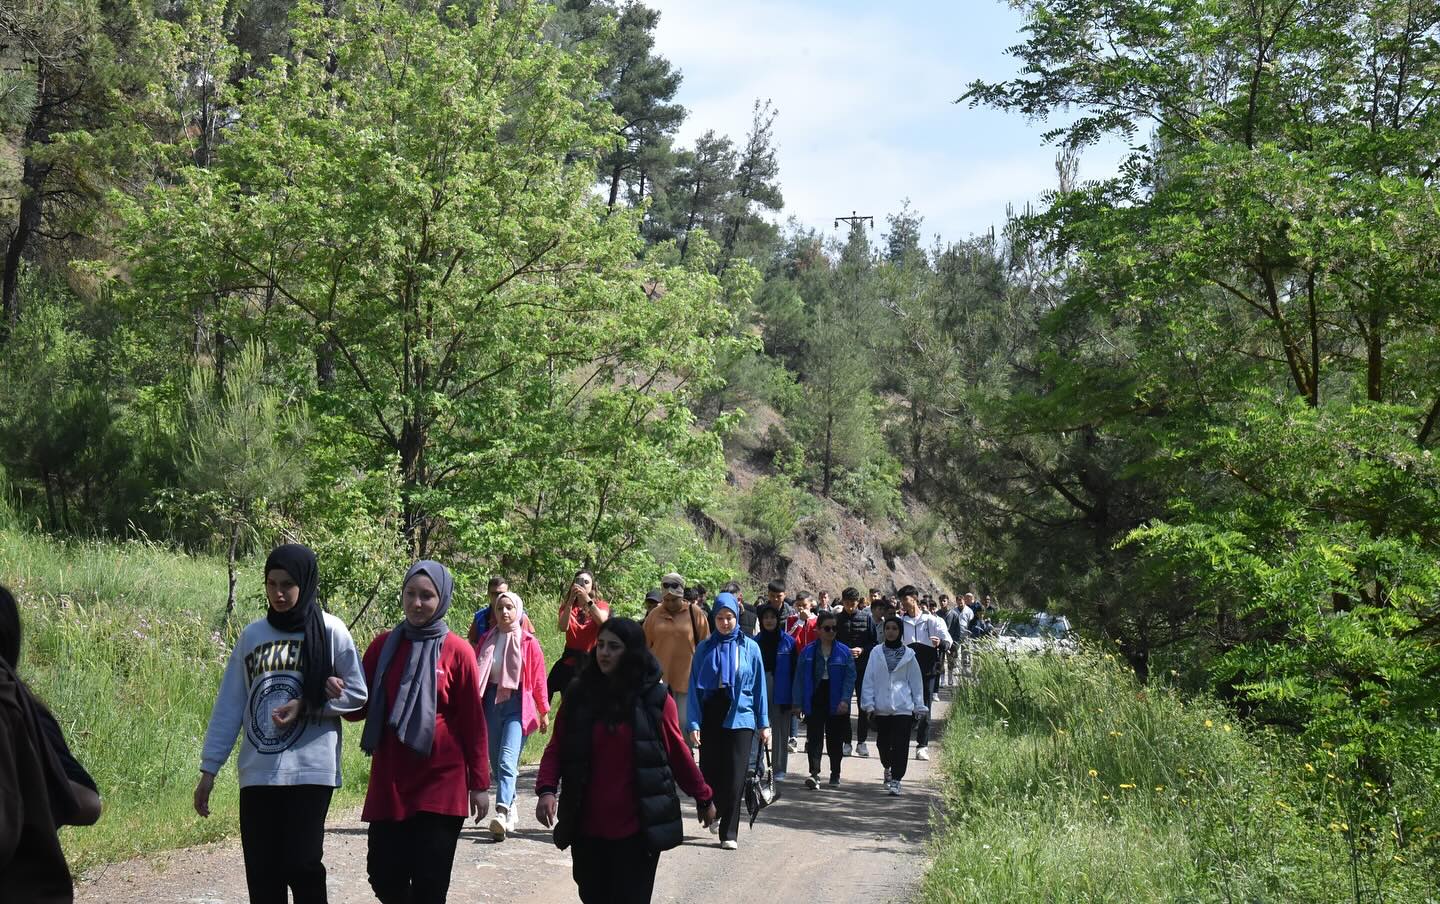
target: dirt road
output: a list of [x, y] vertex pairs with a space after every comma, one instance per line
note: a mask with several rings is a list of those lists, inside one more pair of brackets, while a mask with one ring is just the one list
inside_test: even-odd
[[[872, 737], [871, 758], [846, 758], [840, 788], [808, 791], [802, 786], [804, 753], [792, 754], [790, 778], [782, 784], [782, 799], [762, 812], [753, 829], [741, 827], [739, 851], [720, 851], [716, 838], [700, 828], [687, 802], [686, 842], [661, 856], [654, 901], [739, 900], [749, 895], [762, 904], [811, 901], [903, 902], [911, 900], [927, 862], [925, 845], [938, 796], [932, 777], [933, 764], [912, 759], [901, 798], [886, 797]], [[483, 827], [466, 826], [457, 851], [449, 899], [452, 903], [504, 901], [510, 904], [555, 904], [577, 901], [568, 853], [555, 849], [549, 833], [533, 820], [533, 767], [521, 771], [520, 830], [502, 843], [494, 843]], [[76, 900], [82, 904], [243, 904], [247, 901], [241, 856], [237, 840], [101, 868], [76, 887]], [[357, 904], [374, 901], [365, 876], [366, 826], [354, 812], [334, 815], [325, 840], [331, 904]], [[944, 704], [937, 700], [937, 714], [943, 716]]]

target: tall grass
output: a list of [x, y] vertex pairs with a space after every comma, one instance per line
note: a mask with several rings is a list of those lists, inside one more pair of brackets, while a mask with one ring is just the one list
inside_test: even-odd
[[923, 889], [924, 900], [978, 902], [1436, 902], [1440, 799], [1431, 780], [1394, 811], [1395, 825], [1349, 823], [1340, 791], [1346, 777], [1327, 773], [1324, 752], [1304, 751], [1284, 736], [1246, 729], [1215, 699], [1184, 696], [1157, 683], [1142, 688], [1114, 658], [1089, 652], [1070, 658], [1047, 656], [1018, 660], [982, 655], [979, 684], [957, 692], [942, 747], [947, 815]]
[[[76, 755], [97, 780], [105, 803], [102, 819], [93, 827], [64, 829], [61, 836], [73, 870], [79, 872], [94, 865], [222, 838], [238, 831], [238, 793], [232, 760], [217, 782], [208, 819], [196, 817], [191, 806], [203, 735], [229, 652], [240, 627], [264, 613], [264, 602], [258, 591], [241, 597], [236, 618], [225, 624], [226, 570], [222, 560], [192, 557], [148, 543], [66, 542], [0, 526], [0, 578], [20, 599], [25, 634], [20, 673], [56, 715]], [[358, 749], [359, 725], [346, 726], [342, 772], [344, 785], [335, 796], [332, 813], [360, 804], [368, 781], [369, 761]], [[564, 645], [555, 629], [554, 605], [530, 613], [550, 657]], [[474, 608], [472, 599], [457, 599], [449, 622], [463, 635]], [[362, 652], [383, 620], [378, 616], [355, 628], [355, 639]], [[526, 743], [526, 760], [536, 759], [546, 738], [537, 734]], [[241, 574], [255, 573], [258, 588], [260, 563], [251, 562]]]

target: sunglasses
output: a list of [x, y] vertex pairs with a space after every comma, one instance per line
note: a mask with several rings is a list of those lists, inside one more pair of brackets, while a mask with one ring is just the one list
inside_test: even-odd
[[667, 582], [662, 584], [662, 588], [665, 589], [674, 590], [683, 589], [683, 584], [671, 582]]

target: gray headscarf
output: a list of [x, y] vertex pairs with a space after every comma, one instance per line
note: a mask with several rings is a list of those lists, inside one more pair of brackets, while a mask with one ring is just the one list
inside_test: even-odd
[[[446, 567], [436, 561], [422, 560], [411, 565], [401, 589], [416, 575], [423, 574], [434, 583], [440, 600], [436, 613], [426, 625], [417, 628], [404, 619], [391, 631], [381, 652], [373, 682], [369, 710], [361, 741], [361, 749], [372, 756], [379, 745], [384, 726], [393, 727], [401, 743], [427, 758], [432, 751], [435, 730], [437, 698], [436, 673], [440, 652], [449, 629], [444, 618], [450, 606], [453, 590], [453, 578]], [[388, 713], [384, 677], [402, 637], [411, 641], [408, 659], [400, 676], [394, 711]]]

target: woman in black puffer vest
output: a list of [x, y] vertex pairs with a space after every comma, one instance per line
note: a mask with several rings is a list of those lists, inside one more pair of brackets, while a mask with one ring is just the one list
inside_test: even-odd
[[712, 794], [682, 737], [675, 705], [661, 679], [659, 664], [647, 648], [641, 626], [628, 618], [607, 620], [580, 675], [567, 689], [537, 776], [537, 820], [545, 827], [553, 825], [556, 846], [571, 849], [573, 873], [582, 902], [650, 902], [660, 852], [681, 844], [684, 830], [677, 787], [696, 799], [700, 822], [707, 827], [715, 818]]

